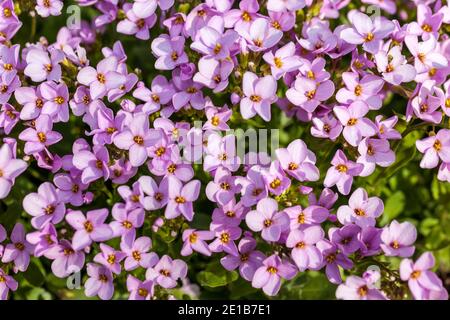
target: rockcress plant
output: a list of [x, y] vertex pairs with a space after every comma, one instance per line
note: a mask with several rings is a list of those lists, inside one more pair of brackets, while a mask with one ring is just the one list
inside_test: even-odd
[[[21, 20], [44, 23], [63, 13], [63, 0], [3, 0], [0, 4], [0, 137], [0, 197], [3, 209], [16, 200], [27, 214], [7, 228], [0, 224], [0, 299], [6, 299], [19, 287], [32, 257], [37, 258], [58, 278], [65, 278], [76, 272], [82, 273], [85, 296], [110, 299], [128, 291], [130, 299], [174, 299], [182, 279], [182, 293], [191, 290], [188, 280], [191, 255], [202, 255], [205, 262], [215, 259], [226, 271], [238, 270], [241, 277], [270, 296], [277, 295], [282, 284], [309, 270], [324, 272], [331, 283], [337, 285], [337, 299], [448, 299], [448, 294], [438, 276], [430, 270], [436, 264], [430, 251], [413, 260], [417, 230], [411, 222], [394, 220], [379, 228], [376, 221], [384, 212], [383, 200], [353, 182], [394, 164], [399, 143], [412, 130], [427, 129], [428, 136], [416, 141], [417, 150], [424, 155], [419, 167], [435, 170], [439, 180], [450, 183], [450, 79], [450, 39], [443, 29], [450, 24], [450, 7], [440, 1], [410, 1], [397, 8], [395, 1], [267, 0], [212, 0], [187, 2], [170, 0], [78, 0], [74, 2], [95, 16], [77, 29], [60, 27], [55, 44], [48, 42], [43, 33], [39, 42], [15, 44], [14, 35], [27, 26]], [[308, 130], [313, 139], [330, 141], [328, 153], [315, 154], [305, 141], [290, 135], [291, 141], [268, 154], [251, 150], [242, 158], [238, 156], [236, 137], [227, 130], [270, 126], [271, 118], [280, 114]], [[146, 42], [155, 60], [148, 60], [149, 51], [140, 52], [155, 71], [149, 82], [126, 55], [131, 48], [117, 41], [110, 47], [96, 48], [96, 41], [108, 27], [138, 43]], [[31, 169], [42, 173], [40, 186], [20, 200], [12, 191], [17, 177]], [[383, 107], [391, 94], [407, 100], [401, 113], [393, 115]], [[209, 228], [198, 228], [197, 210], [207, 210]], [[77, 139], [57, 131], [65, 126], [79, 126]], [[162, 232], [168, 240], [167, 252], [158, 255]], [[389, 264], [389, 257], [401, 257], [399, 271]], [[55, 151], [59, 145], [70, 145], [70, 154]], [[383, 266], [379, 271], [360, 269], [371, 264]], [[409, 8], [414, 19], [407, 18], [404, 8]], [[397, 131], [399, 120], [406, 127], [402, 132]], [[203, 126], [194, 126], [194, 120], [204, 120]]]

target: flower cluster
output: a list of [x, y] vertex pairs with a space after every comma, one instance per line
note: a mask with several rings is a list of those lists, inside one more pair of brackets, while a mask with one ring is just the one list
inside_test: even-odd
[[[337, 299], [448, 299], [447, 290], [432, 269], [435, 263], [432, 252], [425, 252], [414, 262], [416, 227], [411, 221], [380, 221], [385, 205], [362, 181], [377, 172], [380, 180], [389, 169], [398, 167], [399, 145], [409, 133], [426, 131], [427, 137], [417, 136], [416, 147], [423, 156], [419, 168], [436, 169], [438, 181], [450, 183], [450, 99], [450, 37], [441, 30], [450, 24], [450, 6], [443, 6], [440, 1], [413, 1], [404, 5], [418, 13], [410, 20], [393, 1], [361, 1], [361, 9], [351, 1], [275, 0], [210, 0], [185, 3], [172, 0], [76, 0], [81, 7], [97, 14], [92, 21], [82, 21], [79, 28], [61, 27], [53, 44], [43, 37], [38, 43], [14, 44], [15, 34], [26, 27], [18, 18], [37, 20], [62, 14], [63, 2], [56, 0], [21, 1], [0, 1], [0, 194], [2, 209], [17, 201], [25, 213], [20, 221], [0, 224], [0, 300], [17, 289], [16, 273], [26, 272], [32, 258], [43, 262], [58, 279], [81, 271], [85, 296], [106, 299], [121, 296], [116, 287], [126, 287], [130, 299], [174, 298], [175, 288], [196, 276], [189, 269], [188, 256], [195, 255], [204, 262], [215, 258], [226, 271], [234, 272], [269, 296], [277, 295], [283, 283], [307, 271], [323, 271], [330, 282], [337, 285]], [[305, 129], [301, 137], [289, 135], [290, 141], [274, 148], [273, 153], [239, 150], [237, 137], [230, 129], [273, 127], [273, 120], [281, 117]], [[98, 47], [105, 29], [125, 35], [136, 43], [147, 43], [147, 51], [141, 51], [146, 67], [127, 60], [130, 49], [119, 41]], [[14, 183], [24, 171], [38, 181], [36, 189], [22, 197]], [[379, 271], [360, 270], [359, 266], [367, 262], [384, 267]], [[402, 258], [398, 271], [386, 262], [392, 257]], [[403, 105], [394, 112], [390, 103], [394, 95]], [[371, 5], [384, 14], [369, 15]], [[167, 250], [161, 250], [161, 238], [167, 239]], [[150, 79], [145, 73], [147, 69], [157, 71]], [[327, 150], [317, 149], [324, 140]]]

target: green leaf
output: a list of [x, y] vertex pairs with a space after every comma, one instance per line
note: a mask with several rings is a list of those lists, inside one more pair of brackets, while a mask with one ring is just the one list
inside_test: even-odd
[[397, 191], [391, 195], [387, 200], [385, 203], [383, 218], [380, 224], [384, 224], [390, 221], [398, 216], [404, 210], [405, 206], [405, 196], [403, 192], [401, 191]]
[[218, 261], [217, 262], [210, 264], [205, 271], [202, 271], [197, 274], [197, 281], [203, 286], [210, 287], [214, 288], [224, 286], [232, 282], [237, 280], [239, 277], [237, 271], [228, 271], [223, 268]]
[[26, 272], [23, 274], [26, 280], [32, 285], [36, 287], [37, 287], [41, 286], [44, 282], [45, 280], [45, 276], [41, 269], [37, 264], [35, 260], [32, 260]]

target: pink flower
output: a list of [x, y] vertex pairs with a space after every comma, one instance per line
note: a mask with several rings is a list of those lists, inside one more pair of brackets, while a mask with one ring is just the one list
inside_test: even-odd
[[20, 159], [16, 159], [9, 145], [5, 143], [0, 147], [0, 199], [4, 199], [9, 193], [14, 183], [15, 178], [25, 171], [28, 166], [26, 162]]
[[41, 115], [35, 122], [35, 128], [28, 128], [21, 132], [19, 136], [20, 140], [26, 141], [24, 151], [27, 154], [33, 154], [44, 150], [49, 146], [54, 144], [58, 142], [63, 138], [61, 134], [55, 131], [52, 131], [53, 123], [49, 116], [45, 115]]
[[89, 277], [84, 285], [85, 289], [85, 296], [92, 297], [97, 295], [103, 300], [107, 300], [111, 299], [114, 293], [113, 276], [110, 270], [104, 266], [100, 266], [90, 262], [87, 266], [87, 272]]
[[381, 236], [382, 244], [381, 242], [381, 247], [384, 252], [386, 256], [391, 256], [410, 257], [414, 252], [416, 248], [412, 244], [416, 241], [417, 235], [417, 231], [414, 225], [409, 222], [398, 223], [396, 220], [393, 220], [390, 225], [384, 227]]
[[266, 121], [270, 121], [271, 117], [270, 105], [277, 100], [276, 94], [277, 86], [275, 79], [271, 76], [265, 76], [259, 79], [257, 75], [251, 72], [246, 72], [243, 77], [243, 89], [244, 97], [240, 103], [240, 110], [244, 119], [248, 119], [253, 117], [257, 114], [261, 116]]
[[263, 51], [272, 47], [278, 43], [281, 39], [283, 35], [281, 31], [274, 28], [270, 26], [269, 20], [264, 18], [257, 18], [252, 22], [248, 31], [243, 33], [243, 38], [247, 39], [249, 49], [256, 52]]
[[331, 163], [333, 166], [328, 169], [324, 182], [325, 187], [329, 188], [336, 185], [340, 193], [347, 195], [349, 194], [351, 187], [353, 183], [353, 177], [358, 175], [362, 172], [363, 168], [363, 164], [358, 164], [352, 161], [348, 160], [342, 150], [338, 150], [332, 160]]
[[382, 105], [382, 100], [378, 94], [384, 85], [384, 81], [377, 76], [368, 74], [359, 79], [359, 75], [357, 73], [349, 72], [343, 72], [342, 77], [346, 87], [339, 90], [336, 95], [336, 101], [347, 104], [357, 101], [366, 103], [368, 105], [369, 109], [376, 110], [380, 109]]
[[328, 80], [322, 82], [318, 82], [308, 78], [300, 77], [295, 80], [294, 84], [291, 88], [286, 91], [286, 96], [291, 103], [297, 106], [299, 106], [303, 109], [308, 112], [314, 112], [321, 102], [328, 100], [333, 94], [335, 90], [335, 87], [332, 81]]
[[167, 289], [174, 288], [177, 284], [177, 280], [185, 278], [187, 273], [187, 266], [185, 262], [181, 260], [177, 259], [173, 260], [168, 256], [164, 255], [154, 267], [147, 269], [146, 278], [151, 280], [162, 287]]
[[430, 169], [437, 167], [441, 159], [445, 163], [450, 163], [450, 130], [446, 129], [441, 129], [434, 135], [428, 137], [421, 140], [416, 140], [416, 146], [419, 151], [425, 154], [420, 163], [420, 167]]
[[194, 215], [193, 208], [193, 202], [198, 198], [200, 190], [200, 180], [193, 180], [189, 182], [183, 186], [180, 180], [173, 176], [168, 177], [168, 198], [169, 198], [165, 212], [165, 217], [168, 219], [173, 219], [179, 216], [179, 215], [183, 215], [188, 221], [192, 221]]
[[177, 36], [171, 39], [166, 35], [164, 34], [153, 40], [151, 47], [153, 53], [157, 58], [155, 64], [155, 68], [161, 70], [172, 70], [176, 67], [180, 65], [188, 62], [188, 58], [184, 50], [185, 38], [181, 36]]
[[294, 42], [289, 42], [274, 53], [270, 51], [264, 54], [263, 58], [271, 67], [271, 72], [273, 77], [277, 80], [281, 78], [285, 74], [296, 70], [300, 67], [302, 63], [300, 57], [296, 56], [295, 53], [296, 48]]
[[322, 263], [322, 255], [318, 248], [314, 245], [324, 238], [324, 230], [319, 226], [311, 226], [300, 230], [292, 230], [289, 234], [286, 240], [286, 245], [288, 248], [292, 248], [291, 254], [292, 258], [301, 272], [307, 269], [318, 269]]
[[201, 231], [193, 229], [188, 229], [183, 232], [182, 238], [184, 242], [183, 246], [181, 250], [181, 255], [186, 256], [191, 255], [194, 250], [206, 256], [211, 256], [211, 252], [205, 240], [212, 240], [214, 237], [214, 232], [208, 231]]

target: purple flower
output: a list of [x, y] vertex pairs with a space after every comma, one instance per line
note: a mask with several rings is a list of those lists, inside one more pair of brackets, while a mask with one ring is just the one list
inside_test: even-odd
[[265, 51], [263, 50], [269, 49], [276, 45], [281, 39], [283, 35], [282, 31], [276, 29], [271, 26], [269, 20], [265, 18], [256, 18], [251, 24], [249, 30], [243, 30], [242, 35], [245, 40], [247, 40], [249, 49], [256, 52]]
[[5, 134], [9, 135], [15, 126], [19, 121], [19, 113], [13, 106], [8, 103], [6, 103], [1, 107], [0, 118], [0, 128], [3, 128]]
[[102, 265], [106, 267], [110, 270], [115, 274], [121, 274], [121, 267], [120, 263], [126, 256], [126, 254], [120, 251], [118, 251], [107, 245], [100, 242], [100, 248], [101, 252], [94, 256], [93, 261]]
[[168, 219], [173, 219], [179, 216], [179, 215], [183, 215], [188, 221], [192, 221], [194, 213], [193, 210], [193, 202], [198, 198], [200, 190], [200, 180], [193, 180], [189, 182], [183, 186], [180, 180], [173, 176], [169, 176], [168, 181], [168, 198], [169, 198], [165, 212], [165, 217]]
[[40, 84], [40, 92], [44, 100], [44, 104], [42, 108], [41, 113], [43, 115], [45, 114], [50, 116], [53, 121], [57, 122], [61, 121], [66, 123], [69, 119], [69, 107], [68, 109], [69, 94], [67, 85], [63, 83], [57, 84], [51, 81]]
[[193, 81], [202, 84], [207, 87], [214, 90], [212, 91], [216, 93], [223, 91], [228, 85], [228, 78], [233, 70], [234, 64], [228, 60], [219, 61], [212, 58], [208, 58], [202, 57], [198, 64], [199, 71], [194, 75]]
[[277, 85], [276, 80], [271, 76], [267, 76], [260, 78], [255, 74], [251, 72], [246, 72], [243, 77], [243, 92], [245, 96], [240, 103], [240, 110], [244, 119], [248, 119], [253, 117], [257, 114], [261, 116], [266, 121], [270, 121], [271, 115], [270, 107], [277, 99], [276, 95]]
[[220, 166], [215, 170], [214, 181], [211, 181], [207, 184], [205, 192], [209, 200], [213, 202], [216, 202], [220, 205], [224, 205], [234, 199], [234, 195], [238, 192], [238, 188], [235, 184], [235, 179], [228, 170]]
[[164, 255], [154, 267], [147, 269], [146, 278], [153, 281], [157, 284], [164, 288], [168, 289], [176, 287], [178, 279], [182, 279], [186, 277], [187, 273], [187, 266], [185, 262], [181, 260], [177, 259], [173, 260], [168, 256]]
[[312, 225], [318, 225], [327, 220], [329, 213], [328, 209], [318, 205], [311, 205], [303, 209], [301, 206], [295, 206], [289, 207], [284, 209], [284, 212], [289, 216], [290, 220], [290, 230], [304, 229]]
[[129, 156], [130, 162], [133, 166], [137, 167], [143, 164], [146, 160], [148, 156], [147, 152], [147, 148], [153, 145], [161, 136], [159, 130], [149, 129], [149, 120], [147, 114], [137, 114], [129, 124], [128, 128], [116, 135], [114, 139], [114, 143], [118, 148], [129, 151]]
[[382, 100], [378, 94], [384, 85], [384, 80], [375, 75], [368, 74], [359, 79], [359, 75], [357, 73], [349, 72], [345, 72], [341, 75], [347, 88], [342, 88], [336, 93], [336, 101], [346, 104], [350, 104], [357, 101], [364, 103], [371, 109], [379, 110], [382, 105]]
[[363, 256], [370, 256], [378, 254], [381, 250], [380, 246], [381, 242], [381, 235], [382, 229], [377, 228], [373, 227], [365, 227], [363, 230], [362, 228], [359, 238], [361, 245], [359, 253]]
[[37, 3], [35, 7], [36, 12], [42, 17], [55, 16], [61, 15], [61, 11], [63, 7], [63, 2], [58, 0], [36, 0]]
[[448, 294], [441, 281], [434, 272], [430, 270], [435, 264], [435, 260], [433, 254], [429, 252], [424, 252], [415, 263], [410, 259], [403, 259], [400, 265], [400, 276], [403, 281], [407, 281], [411, 292], [416, 300], [423, 300], [434, 299], [431, 297], [438, 297], [443, 300], [448, 300]]
[[349, 255], [355, 252], [360, 248], [361, 244], [358, 238], [358, 235], [361, 229], [358, 225], [353, 224], [349, 224], [344, 226], [340, 228], [333, 227], [328, 230], [329, 237], [332, 243], [336, 244], [340, 251], [345, 255]]
[[45, 256], [53, 260], [51, 267], [52, 271], [54, 275], [60, 278], [65, 278], [74, 273], [80, 272], [84, 265], [85, 261], [85, 253], [81, 251], [74, 250], [70, 242], [64, 239], [60, 241], [61, 242], [45, 252]]
[[307, 227], [301, 230], [292, 230], [289, 234], [286, 240], [286, 245], [288, 248], [292, 248], [291, 254], [292, 258], [301, 272], [307, 269], [318, 269], [322, 263], [322, 255], [318, 248], [314, 245], [324, 238], [324, 230], [319, 226], [310, 226], [312, 227]]
[[350, 191], [351, 187], [353, 183], [353, 177], [357, 176], [361, 173], [363, 169], [363, 165], [354, 162], [347, 159], [345, 155], [342, 150], [338, 150], [332, 160], [331, 163], [333, 166], [328, 169], [324, 182], [324, 186], [328, 188], [336, 185], [340, 193], [344, 195], [348, 195]]
[[61, 200], [54, 185], [48, 182], [45, 182], [39, 186], [38, 193], [29, 193], [23, 200], [23, 206], [25, 211], [29, 214], [33, 216], [31, 222], [34, 228], [40, 229], [48, 223], [57, 224], [63, 220], [66, 211], [64, 203]]
[[172, 70], [176, 67], [180, 65], [188, 62], [188, 58], [184, 50], [185, 38], [181, 36], [177, 36], [171, 39], [168, 35], [163, 34], [157, 38], [152, 41], [151, 48], [153, 53], [157, 58], [155, 64], [155, 68], [161, 70]]
[[23, 106], [20, 112], [20, 120], [29, 120], [36, 119], [40, 114], [44, 104], [44, 101], [40, 89], [40, 85], [36, 89], [29, 87], [21, 87], [16, 89], [14, 93], [15, 98], [18, 103]]
[[142, 85], [138, 85], [138, 87], [133, 93], [133, 97], [134, 97], [145, 102], [144, 106], [142, 108], [143, 112], [151, 114], [157, 111], [161, 108], [161, 105], [164, 105], [171, 101], [172, 97], [175, 93], [173, 87], [167, 80], [163, 75], [157, 75], [152, 81], [151, 86], [151, 90]]
[[203, 167], [205, 171], [211, 172], [215, 170], [221, 166], [231, 171], [231, 172], [235, 172], [239, 168], [240, 164], [240, 159], [237, 154], [236, 145], [236, 136], [232, 134], [227, 135], [223, 137], [220, 134], [213, 133], [208, 136], [207, 149], [206, 147], [207, 154], [204, 159]]
[[89, 277], [84, 286], [85, 288], [85, 294], [88, 298], [97, 295], [103, 300], [108, 300], [112, 298], [114, 291], [113, 276], [110, 270], [104, 266], [101, 266], [90, 262], [87, 266], [87, 272]]
[[26, 271], [29, 265], [30, 261], [30, 255], [33, 254], [34, 249], [32, 245], [26, 240], [25, 235], [25, 230], [24, 226], [20, 223], [16, 223], [11, 233], [10, 238], [11, 242], [5, 246], [1, 262], [6, 263], [13, 262], [15, 269], [22, 272]]
[[45, 115], [41, 115], [35, 122], [35, 128], [28, 128], [21, 132], [19, 136], [20, 140], [26, 141], [24, 151], [27, 154], [33, 154], [42, 151], [47, 147], [56, 143], [62, 140], [63, 136], [59, 133], [55, 131], [52, 131], [53, 125], [52, 121], [49, 116]]
[[364, 229], [365, 228], [371, 226], [371, 227], [375, 226], [376, 222], [376, 218], [380, 216], [384, 210], [384, 206], [382, 200], [377, 197], [368, 197], [367, 192], [362, 188], [357, 188], [350, 197], [348, 205], [344, 205], [339, 207], [337, 212], [337, 216], [340, 222], [345, 225], [354, 223]]
[[420, 167], [429, 169], [437, 167], [441, 159], [445, 163], [450, 163], [450, 130], [445, 129], [441, 129], [434, 135], [428, 137], [421, 140], [416, 140], [416, 146], [419, 151], [425, 154], [420, 163]]
[[354, 10], [349, 12], [348, 17], [353, 26], [343, 30], [340, 35], [342, 39], [349, 43], [358, 45], [359, 44], [363, 44], [364, 50], [375, 55], [379, 50], [383, 39], [391, 34], [394, 30], [394, 24], [390, 21], [378, 15], [372, 18], [361, 12]]
[[126, 19], [120, 21], [117, 25], [117, 32], [129, 35], [135, 35], [137, 39], [144, 40], [148, 40], [150, 37], [150, 30], [155, 24], [157, 19], [156, 15], [152, 14], [147, 17], [143, 18], [138, 16], [132, 8], [132, 4], [127, 3], [123, 5], [123, 9], [126, 15]]
[[91, 245], [92, 242], [100, 242], [108, 240], [113, 237], [113, 232], [110, 226], [104, 223], [108, 215], [108, 209], [99, 209], [95, 210], [87, 211], [86, 217], [81, 211], [71, 211], [66, 216], [66, 220], [75, 230], [72, 240], [72, 245], [75, 250], [83, 249]]
[[232, 226], [222, 225], [217, 227], [213, 230], [216, 238], [214, 241], [209, 244], [209, 249], [213, 252], [224, 252], [230, 254], [234, 256], [238, 256], [238, 250], [236, 245], [234, 241], [237, 240], [241, 236], [242, 230], [238, 227]]
[[391, 256], [410, 257], [414, 252], [416, 248], [412, 245], [416, 241], [417, 235], [417, 231], [414, 225], [409, 222], [398, 223], [396, 220], [393, 220], [390, 225], [384, 227], [381, 237], [382, 242], [381, 247], [384, 252], [386, 256]]
[[143, 205], [146, 210], [155, 210], [159, 209], [163, 207], [167, 204], [168, 198], [168, 179], [163, 179], [158, 188], [158, 186], [152, 177], [148, 176], [140, 176], [139, 180], [142, 190], [146, 195], [143, 200]]
[[293, 86], [286, 91], [286, 96], [291, 103], [302, 108], [304, 110], [308, 112], [314, 112], [321, 102], [328, 100], [333, 94], [335, 90], [335, 86], [331, 80], [326, 80], [322, 82], [317, 82], [311, 79], [302, 77], [298, 77], [295, 81]]
[[295, 178], [299, 181], [317, 181], [319, 178], [319, 172], [318, 168], [314, 164], [316, 159], [314, 154], [309, 150], [304, 142], [300, 139], [296, 139], [289, 144], [286, 148], [281, 148], [276, 150], [276, 154], [279, 161], [283, 170]]
[[27, 163], [20, 159], [16, 159], [11, 148], [8, 144], [4, 143], [0, 148], [0, 199], [4, 199], [9, 193], [14, 183], [15, 178], [25, 171], [27, 167]]
[[73, 165], [78, 169], [82, 171], [81, 179], [82, 183], [87, 184], [91, 183], [91, 182], [103, 177], [105, 181], [110, 177], [110, 171], [108, 167], [109, 159], [109, 155], [108, 151], [105, 147], [101, 146], [93, 146], [93, 152], [86, 150], [82, 150], [75, 153], [73, 157]]
[[289, 43], [280, 48], [274, 53], [269, 51], [263, 55], [263, 59], [271, 66], [271, 72], [273, 77], [277, 80], [281, 78], [285, 74], [296, 70], [300, 67], [302, 63], [300, 57], [295, 55], [295, 45], [293, 42], [289, 42]]
[[443, 114], [439, 109], [443, 102], [443, 97], [444, 95], [441, 89], [436, 86], [434, 80], [427, 80], [421, 85], [416, 87], [416, 96], [408, 101], [406, 116], [407, 114], [407, 122], [412, 118], [412, 113], [420, 119], [429, 122], [437, 124], [441, 122]]
[[346, 300], [386, 300], [385, 296], [379, 290], [375, 288], [374, 284], [369, 280], [355, 276], [349, 276], [346, 280], [345, 284], [339, 285], [336, 292], [336, 298]]
[[334, 117], [332, 113], [328, 113], [328, 114], [321, 118], [315, 117], [312, 120], [313, 125], [311, 128], [311, 135], [315, 137], [322, 138], [327, 138], [334, 141], [338, 138], [342, 131], [342, 126], [338, 120]]
[[186, 229], [183, 233], [182, 237], [183, 241], [183, 246], [181, 250], [181, 255], [186, 256], [191, 255], [194, 250], [206, 256], [211, 256], [211, 252], [208, 245], [204, 240], [212, 240], [214, 237], [214, 232], [208, 231], [200, 231], [193, 229]]
[[48, 53], [39, 49], [32, 48], [34, 49], [29, 50], [26, 56], [27, 65], [25, 68], [24, 73], [34, 81], [37, 82], [41, 82], [45, 80], [52, 81], [59, 81], [61, 77], [61, 67], [59, 63], [64, 57], [63, 53], [59, 50], [52, 50], [49, 57]]
[[288, 280], [292, 279], [296, 275], [298, 271], [296, 267], [287, 261], [282, 261], [279, 256], [274, 254], [267, 258], [262, 262], [263, 265], [257, 269], [253, 277], [252, 286], [256, 288], [262, 288], [265, 293], [270, 296], [276, 295], [280, 289], [281, 283], [281, 278]]
[[377, 133], [379, 138], [381, 139], [385, 139], [389, 140], [394, 139], [401, 139], [401, 134], [396, 130], [394, 128], [398, 120], [398, 116], [393, 116], [387, 119], [383, 120], [383, 116], [378, 114], [375, 118], [375, 124], [378, 129]]
[[152, 246], [152, 242], [150, 238], [143, 236], [136, 239], [136, 235], [135, 231], [131, 231], [123, 236], [120, 245], [121, 250], [126, 256], [124, 263], [124, 269], [127, 271], [135, 270], [137, 267], [149, 268], [153, 267], [158, 261], [157, 255], [153, 252], [149, 252]]
[[153, 281], [149, 280], [141, 281], [136, 278], [130, 274], [129, 274], [126, 281], [127, 285], [127, 289], [130, 293], [129, 300], [149, 300], [153, 297], [154, 291], [154, 286]]
[[362, 176], [367, 176], [373, 173], [377, 164], [382, 167], [387, 167], [394, 163], [395, 159], [395, 154], [390, 148], [389, 142], [387, 140], [381, 139], [365, 138], [359, 143], [358, 147], [358, 151], [360, 155], [356, 161], [364, 165], [364, 170], [359, 174]]
[[266, 198], [259, 201], [255, 210], [249, 212], [246, 216], [246, 223], [250, 229], [256, 232], [262, 232], [261, 235], [264, 240], [272, 242], [278, 241], [281, 237], [281, 233], [289, 229], [289, 217], [284, 211], [278, 212], [278, 203], [274, 199]]
[[323, 256], [323, 262], [325, 266], [325, 270], [327, 277], [332, 284], [338, 284], [342, 282], [341, 273], [340, 275], [339, 266], [345, 269], [351, 269], [353, 266], [353, 262], [345, 255], [341, 252], [335, 244], [327, 240], [323, 240], [318, 242], [316, 246], [321, 252]]
[[1, 267], [0, 270], [0, 300], [7, 300], [8, 296], [9, 290], [14, 291], [16, 291], [18, 287], [18, 282], [12, 277], [5, 273], [3, 269]]
[[425, 4], [417, 4], [417, 22], [414, 21], [408, 24], [407, 29], [408, 34], [419, 36], [421, 36], [423, 40], [427, 40], [431, 37], [435, 37], [437, 39], [439, 36], [438, 32], [439, 32], [443, 19], [444, 15], [440, 12], [433, 13], [431, 8]]
[[257, 269], [261, 266], [264, 259], [266, 258], [264, 254], [256, 249], [256, 242], [249, 233], [242, 238], [239, 243], [238, 248], [239, 252], [239, 256], [236, 256], [229, 254], [222, 258], [221, 258], [220, 262], [225, 269], [229, 271], [236, 270], [234, 269], [239, 268], [239, 273], [244, 279], [251, 282]]
[[110, 226], [113, 231], [114, 237], [122, 236], [129, 232], [133, 231], [137, 228], [142, 227], [145, 217], [145, 212], [141, 207], [128, 209], [121, 203], [116, 203], [112, 209], [112, 215], [115, 220], [110, 223]]
[[399, 85], [404, 82], [409, 82], [413, 80], [416, 76], [416, 70], [412, 65], [408, 64], [406, 59], [401, 53], [401, 48], [398, 46], [393, 46], [388, 52], [381, 50], [375, 55], [376, 63], [378, 71], [382, 74], [384, 80], [394, 85]]
[[110, 90], [118, 88], [126, 82], [126, 77], [118, 72], [117, 73], [118, 61], [115, 56], [111, 56], [100, 61], [97, 65], [96, 70], [92, 67], [88, 66], [80, 70], [77, 76], [78, 82], [84, 85], [89, 86], [91, 98], [94, 100], [103, 98], [107, 93]]
[[230, 226], [239, 226], [239, 225], [247, 211], [243, 204], [240, 200], [237, 204], [235, 198], [232, 198], [229, 202], [213, 210], [212, 219], [210, 226], [211, 229], [215, 229], [217, 227], [225, 225]]
[[242, 202], [246, 207], [250, 207], [257, 203], [258, 201], [267, 197], [268, 191], [263, 177], [261, 171], [261, 167], [257, 166], [252, 166], [248, 171], [246, 177], [237, 177], [236, 184], [242, 185], [241, 192], [241, 196]]
[[[43, 255], [46, 257], [50, 257], [47, 253], [53, 249], [54, 247], [58, 245], [57, 232], [54, 225], [51, 223], [47, 223], [41, 230], [26, 234], [26, 240], [34, 246], [34, 257], [40, 257]], [[0, 238], [1, 241], [1, 235]]]
[[409, 35], [405, 37], [405, 43], [407, 47], [410, 52], [415, 58], [415, 68], [418, 74], [428, 72], [431, 68], [440, 69], [448, 66], [448, 62], [446, 58], [439, 52], [437, 47], [438, 43], [436, 39], [432, 36], [427, 40], [422, 42], [418, 42], [418, 37], [413, 35]]

